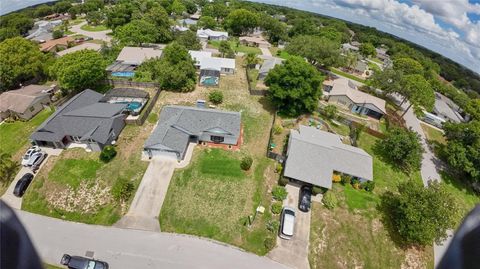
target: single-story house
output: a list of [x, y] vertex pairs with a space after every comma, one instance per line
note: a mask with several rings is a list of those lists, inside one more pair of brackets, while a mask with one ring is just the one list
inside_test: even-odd
[[139, 115], [144, 106], [146, 105], [150, 97], [148, 92], [140, 89], [130, 88], [114, 88], [109, 90], [99, 102], [105, 102], [115, 104], [127, 104], [126, 110], [130, 115], [135, 116]]
[[178, 160], [183, 160], [189, 143], [200, 143], [204, 145], [223, 145], [229, 148], [238, 148], [241, 143], [241, 114], [238, 112], [233, 112], [193, 107], [170, 105], [163, 108], [156, 128], [144, 144], [144, 153], [150, 158], [157, 156], [168, 156]]
[[15, 90], [8, 91], [0, 94], [0, 119], [2, 120], [11, 116], [20, 118], [25, 120], [29, 120], [43, 109], [45, 105], [49, 105], [51, 100], [50, 98], [55, 86], [33, 85], [28, 85]]
[[239, 37], [239, 42], [244, 45], [248, 46], [264, 48], [267, 48], [271, 47], [271, 44], [267, 41], [260, 35], [258, 36], [245, 36]]
[[218, 86], [220, 77], [220, 71], [218, 70], [202, 69], [200, 72], [200, 77], [199, 81], [200, 85], [205, 86]]
[[63, 105], [56, 110], [51, 116], [40, 125], [30, 137], [33, 144], [41, 146], [57, 148], [65, 148], [71, 143], [83, 144], [88, 149], [94, 151], [99, 151], [106, 145], [108, 145], [115, 141], [125, 126], [125, 121], [126, 115], [123, 113], [128, 104], [113, 104], [100, 102], [104, 95], [88, 89], [76, 95]]
[[357, 41], [353, 41], [349, 43], [351, 44], [351, 45], [359, 48], [361, 45], [361, 43]]
[[25, 38], [39, 42], [45, 42], [49, 40], [53, 39], [52, 33], [54, 27], [62, 24], [62, 20], [58, 20], [50, 21], [41, 20], [34, 23], [33, 29], [29, 31], [28, 36]]
[[464, 122], [464, 118], [459, 113], [460, 109], [452, 100], [445, 96], [437, 92], [435, 92], [435, 101], [434, 108], [432, 114], [444, 119], [445, 121], [449, 121], [453, 122], [458, 123]]
[[364, 77], [368, 77], [369, 76], [365, 73], [369, 70], [368, 64], [364, 61], [358, 60], [353, 69], [353, 73], [360, 76]]
[[263, 80], [265, 79], [268, 74], [276, 65], [281, 64], [283, 63], [284, 59], [276, 57], [271, 57], [264, 59], [264, 60], [259, 70], [259, 72], [258, 79]]
[[342, 44], [342, 50], [343, 52], [352, 51], [357, 52], [359, 51], [359, 47], [353, 45], [349, 43], [346, 43]]
[[235, 65], [235, 59], [216, 57], [211, 57], [212, 53], [208, 51], [196, 51], [190, 50], [189, 53], [194, 61], [195, 66], [200, 70], [217, 70], [224, 74], [234, 74], [236, 66]]
[[357, 89], [354, 83], [347, 79], [339, 78], [333, 81], [333, 85], [330, 92], [325, 94], [329, 103], [333, 103], [349, 109], [351, 112], [369, 116], [376, 119], [380, 119], [384, 115], [386, 114], [386, 102], [382, 99], [363, 92]]
[[60, 51], [56, 53], [60, 57], [70, 53], [86, 49], [97, 51], [100, 51], [101, 47], [101, 45], [96, 43], [82, 43], [82, 44]]
[[284, 173], [286, 177], [314, 185], [330, 189], [332, 186], [332, 175], [335, 173], [343, 173], [359, 179], [360, 181], [373, 180], [373, 164], [372, 157], [362, 149], [347, 145], [342, 143], [341, 139], [338, 135], [316, 129], [317, 128], [300, 125], [299, 130], [291, 130], [289, 138]]
[[134, 77], [134, 70], [145, 61], [154, 58], [160, 58], [162, 54], [163, 50], [159, 48], [141, 47], [124, 47], [117, 57], [115, 62], [107, 67], [106, 69], [112, 76], [123, 77]]
[[56, 39], [53, 39], [40, 44], [40, 50], [43, 52], [51, 52], [49, 51], [55, 52], [59, 49], [67, 49], [68, 47], [75, 40], [71, 37], [67, 36]]
[[388, 59], [389, 61], [390, 57], [387, 53], [387, 49], [382, 47], [378, 47], [380, 48], [376, 48], [376, 57], [381, 60], [384, 61]]
[[186, 26], [195, 25], [197, 24], [197, 20], [189, 19], [191, 18], [185, 18], [187, 19], [182, 19], [178, 21], [178, 24], [182, 26]]
[[216, 31], [209, 29], [201, 29], [197, 30], [197, 37], [201, 40], [207, 41], [208, 40], [220, 40], [220, 41], [229, 39], [228, 38], [228, 33], [226, 32], [220, 31]]
[[202, 14], [198, 13], [198, 11], [194, 14], [190, 15], [190, 19], [195, 20], [199, 21], [198, 20], [200, 19], [201, 15]]

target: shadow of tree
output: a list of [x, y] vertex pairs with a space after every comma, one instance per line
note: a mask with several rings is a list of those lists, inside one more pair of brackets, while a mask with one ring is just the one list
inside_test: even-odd
[[400, 172], [410, 177], [413, 171], [411, 171], [397, 162], [391, 159], [389, 154], [387, 150], [381, 145], [382, 141], [383, 140], [379, 140], [375, 142], [376, 143], [372, 146], [372, 150], [375, 155], [383, 162], [387, 164], [392, 170], [396, 172]]

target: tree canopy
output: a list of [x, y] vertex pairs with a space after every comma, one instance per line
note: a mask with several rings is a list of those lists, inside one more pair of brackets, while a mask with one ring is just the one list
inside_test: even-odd
[[132, 46], [139, 46], [143, 43], [155, 43], [159, 38], [159, 34], [155, 25], [151, 23], [144, 20], [134, 20], [130, 22], [115, 29], [114, 35], [122, 44]]
[[374, 46], [370, 43], [362, 43], [360, 47], [360, 52], [362, 55], [366, 57], [371, 56], [376, 56], [376, 50]]
[[432, 111], [435, 101], [435, 97], [434, 92], [430, 85], [423, 76], [418, 74], [412, 75], [407, 75], [402, 78], [401, 83], [402, 88], [401, 93], [405, 98], [409, 100], [410, 106], [406, 109], [405, 113], [412, 105], [416, 113], [422, 113], [421, 110], [423, 108], [428, 111]]
[[265, 84], [269, 87], [269, 97], [280, 112], [286, 115], [293, 116], [297, 116], [306, 112], [312, 112], [316, 110], [318, 106], [318, 101], [322, 94], [321, 85], [323, 78], [317, 70], [312, 66], [299, 57], [292, 57], [285, 61], [283, 65], [277, 65], [270, 71], [265, 80]]
[[237, 36], [247, 34], [253, 31], [255, 27], [259, 26], [259, 16], [255, 13], [251, 11], [244, 9], [236, 9], [229, 14], [226, 18], [224, 22], [224, 26], [232, 33]]
[[394, 59], [394, 69], [399, 70], [405, 75], [422, 74], [424, 73], [423, 66], [417, 61], [411, 58], [404, 57], [402, 58]]
[[202, 47], [199, 41], [198, 40], [195, 32], [188, 30], [189, 31], [185, 31], [177, 33], [175, 39], [178, 44], [182, 45], [189, 50], [200, 50]]
[[215, 29], [216, 25], [217, 27], [217, 23], [216, 21], [213, 17], [207, 16], [201, 16], [197, 24], [199, 28], [211, 29]]
[[313, 65], [326, 67], [338, 65], [340, 61], [340, 44], [330, 40], [323, 38], [315, 36], [297, 36], [290, 41], [285, 50], [290, 54], [299, 56], [304, 57]]

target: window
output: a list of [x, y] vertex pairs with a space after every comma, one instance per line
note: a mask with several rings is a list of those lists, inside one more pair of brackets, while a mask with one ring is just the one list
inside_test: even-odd
[[219, 143], [224, 142], [224, 137], [220, 136], [211, 136], [210, 140], [215, 143]]

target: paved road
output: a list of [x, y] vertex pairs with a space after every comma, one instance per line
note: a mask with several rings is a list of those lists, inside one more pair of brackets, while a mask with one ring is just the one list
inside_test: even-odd
[[109, 227], [83, 224], [64, 221], [16, 210], [17, 214], [24, 225], [43, 261], [50, 264], [58, 264], [61, 257], [64, 253], [86, 256], [86, 251], [93, 251], [95, 258], [107, 261], [113, 269], [121, 269], [140, 268], [144, 269], [155, 268], [175, 268], [179, 269], [222, 268], [242, 269], [247, 268], [287, 268], [267, 258], [255, 255], [217, 242], [190, 236]]
[[81, 34], [92, 38], [95, 39], [104, 41], [109, 42], [111, 41], [111, 37], [106, 34], [113, 32], [112, 31], [112, 30], [99, 31], [95, 32], [87, 31], [81, 29], [82, 26], [88, 23], [86, 22], [82, 22], [82, 23], [75, 25], [73, 25], [70, 29], [70, 31], [74, 32], [77, 34]]
[[268, 253], [268, 257], [283, 264], [299, 269], [309, 269], [308, 254], [309, 241], [311, 212], [305, 213], [298, 210], [299, 189], [298, 185], [289, 183], [286, 187], [288, 194], [287, 198], [283, 203], [284, 206], [288, 206], [296, 209], [296, 216], [295, 221], [294, 236], [289, 240], [280, 239], [277, 235], [277, 247]]
[[160, 232], [158, 216], [167, 192], [169, 184], [177, 162], [173, 158], [163, 157], [154, 157], [151, 161], [144, 175], [130, 207], [127, 213], [120, 221], [115, 224], [116, 227], [136, 229]]

